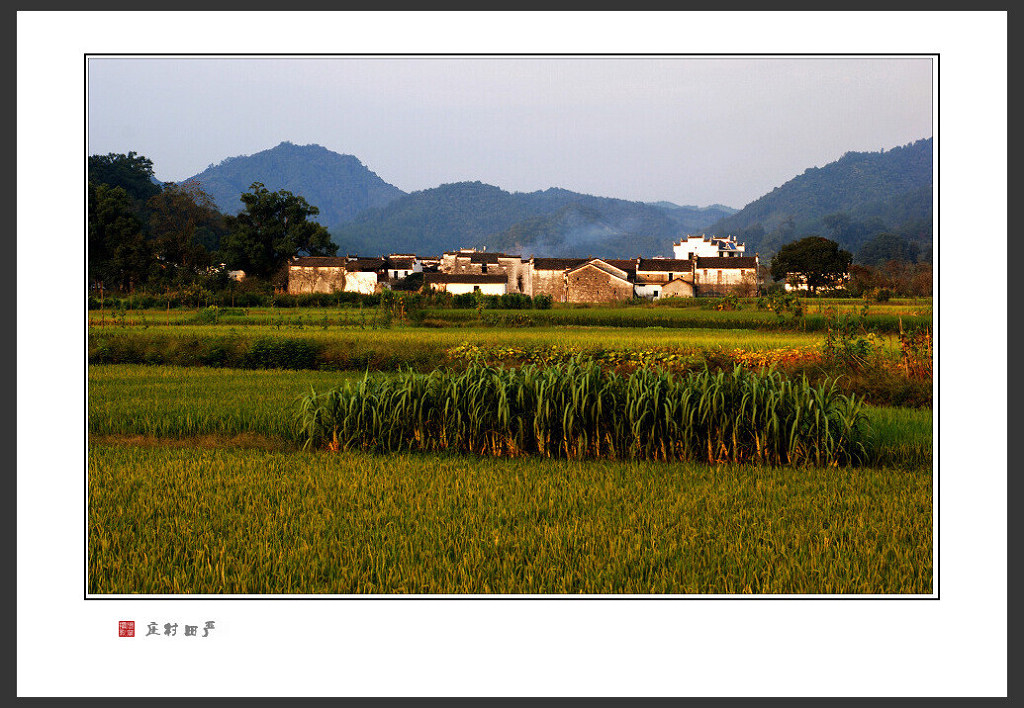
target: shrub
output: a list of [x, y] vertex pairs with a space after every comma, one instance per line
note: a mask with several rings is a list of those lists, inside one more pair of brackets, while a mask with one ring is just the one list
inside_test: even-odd
[[316, 369], [319, 358], [319, 346], [314, 342], [306, 340], [294, 340], [275, 338], [261, 338], [253, 341], [245, 355], [245, 368], [262, 369]]
[[545, 310], [551, 309], [553, 300], [552, 296], [547, 294], [541, 294], [533, 297], [533, 305], [534, 309]]

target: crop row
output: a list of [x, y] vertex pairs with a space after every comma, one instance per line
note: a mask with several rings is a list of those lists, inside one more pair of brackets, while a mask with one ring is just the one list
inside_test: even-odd
[[[838, 308], [832, 307], [822, 312], [806, 312], [799, 317], [754, 309], [727, 311], [706, 310], [698, 307], [664, 307], [658, 306], [533, 309], [452, 309], [431, 307], [408, 309], [402, 308], [365, 307], [333, 308], [263, 308], [259, 309], [220, 307], [179, 310], [128, 310], [90, 311], [89, 322], [94, 327], [203, 326], [314, 328], [371, 328], [396, 325], [435, 327], [571, 327], [747, 329], [771, 332], [780, 331], [823, 332], [836, 325]], [[864, 330], [893, 334], [903, 328], [931, 327], [932, 310], [893, 308], [857, 316], [856, 321]]]
[[606, 370], [595, 361], [579, 357], [563, 365], [505, 368], [475, 362], [461, 372], [403, 373], [351, 381], [321, 394], [312, 393], [302, 401], [302, 436], [307, 446], [384, 451], [453, 451], [500, 456], [540, 455], [545, 457], [677, 460], [832, 465], [863, 461], [867, 458], [868, 422], [860, 400], [837, 393], [834, 385], [812, 386], [806, 379], [791, 380], [774, 371], [751, 373], [737, 366], [730, 373], [706, 371], [679, 376], [659, 370], [639, 369], [626, 377]]

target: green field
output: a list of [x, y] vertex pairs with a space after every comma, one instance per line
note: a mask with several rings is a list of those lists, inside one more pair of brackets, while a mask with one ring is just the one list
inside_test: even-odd
[[451, 456], [306, 453], [285, 451], [118, 446], [90, 446], [89, 590], [93, 593], [406, 593], [429, 594], [472, 593], [931, 593], [931, 475], [929, 470], [776, 468], [667, 464], [509, 460]]
[[[391, 318], [391, 323], [419, 324], [428, 327], [457, 327], [504, 326], [512, 322], [515, 326], [587, 328], [592, 327], [696, 329], [743, 329], [764, 331], [823, 332], [839, 317], [850, 316], [868, 328], [889, 333], [897, 332], [900, 326], [911, 327], [931, 324], [932, 302], [870, 303], [865, 312], [863, 303], [820, 300], [807, 301], [799, 318], [788, 312], [780, 315], [746, 301], [735, 310], [718, 311], [710, 308], [706, 301], [696, 300], [683, 303], [666, 301], [656, 304], [621, 306], [558, 306], [548, 310], [452, 309], [428, 308]], [[258, 308], [238, 308], [91, 310], [88, 315], [90, 325], [97, 327], [214, 327], [227, 326], [258, 331], [262, 328], [372, 328], [383, 321], [377, 307], [340, 307]]]
[[[354, 308], [306, 308], [229, 311], [184, 310], [129, 312], [113, 323], [109, 312], [90, 311], [88, 395], [89, 465], [89, 592], [95, 593], [931, 593], [932, 420], [929, 378], [900, 379], [898, 344], [884, 322], [878, 329], [874, 364], [844, 372], [844, 386], [882, 401], [915, 400], [914, 407], [868, 405], [871, 456], [859, 466], [832, 468], [596, 460], [510, 459], [426, 453], [385, 455], [301, 450], [296, 417], [300, 397], [375, 373], [459, 367], [476, 351], [514, 366], [518, 357], [542, 362], [581, 351], [611, 365], [730, 362], [741, 351], [762, 362], [780, 353], [820, 357], [825, 333], [796, 325], [764, 327], [751, 319], [774, 313], [707, 311], [695, 303], [680, 307], [557, 308], [533, 311], [441, 311], [442, 322], [375, 324]], [[869, 317], [930, 320], [931, 301], [872, 304]], [[515, 316], [524, 312], [536, 318], [527, 325], [472, 318]], [[652, 316], [668, 318], [669, 324], [642, 327]], [[834, 303], [852, 314], [859, 301]]]
[[[95, 438], [117, 437], [129, 440], [139, 437], [170, 439], [198, 438], [208, 445], [229, 442], [278, 448], [298, 445], [296, 419], [298, 399], [314, 390], [322, 392], [343, 382], [361, 379], [364, 374], [351, 372], [286, 371], [277, 370], [255, 371], [185, 367], [119, 365], [96, 365], [90, 367], [88, 404], [89, 432]], [[907, 467], [930, 465], [932, 444], [932, 414], [930, 410], [869, 406], [867, 410], [874, 440], [872, 464]]]

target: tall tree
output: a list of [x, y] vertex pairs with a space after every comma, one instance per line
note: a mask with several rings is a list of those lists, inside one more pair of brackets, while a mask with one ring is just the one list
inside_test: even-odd
[[153, 161], [130, 151], [127, 155], [112, 153], [105, 155], [93, 155], [88, 158], [88, 179], [89, 183], [105, 184], [114, 187], [122, 187], [129, 197], [143, 203], [161, 191], [161, 187], [154, 182]]
[[151, 251], [142, 231], [142, 224], [135, 215], [132, 200], [124, 189], [103, 184], [89, 183], [88, 188], [88, 269], [90, 281], [110, 289], [130, 290], [146, 281], [153, 262]]
[[196, 182], [188, 181], [180, 184], [166, 183], [160, 193], [150, 198], [147, 204], [150, 222], [150, 233], [155, 253], [165, 266], [182, 276], [191, 277], [211, 264], [211, 254], [199, 238], [200, 232], [216, 230], [223, 217], [216, 209], [212, 199]]
[[819, 236], [809, 236], [797, 241], [784, 245], [771, 260], [771, 274], [774, 280], [778, 281], [793, 275], [801, 279], [813, 293], [823, 286], [833, 286], [839, 284], [848, 272], [853, 254], [839, 248], [838, 243]]
[[253, 182], [249, 192], [240, 195], [245, 208], [237, 217], [226, 216], [228, 231], [221, 243], [221, 256], [230, 268], [243, 270], [249, 275], [266, 278], [278, 271], [290, 258], [297, 255], [314, 256], [328, 256], [337, 253], [337, 246], [331, 242], [327, 229], [309, 218], [318, 214], [320, 209], [307, 203], [305, 199], [285, 190], [270, 192], [261, 182]]

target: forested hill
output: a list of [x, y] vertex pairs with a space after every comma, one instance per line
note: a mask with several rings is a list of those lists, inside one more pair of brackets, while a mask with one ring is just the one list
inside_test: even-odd
[[513, 193], [479, 182], [460, 182], [412, 193], [383, 206], [359, 214], [352, 222], [331, 228], [340, 252], [414, 252], [425, 255], [435, 255], [461, 247], [485, 247], [489, 250], [540, 256], [593, 256], [619, 257], [671, 255], [671, 242], [687, 232], [703, 228], [732, 211], [727, 207], [683, 207], [668, 203], [652, 204], [586, 195], [556, 188], [529, 193]]
[[917, 244], [925, 251], [931, 250], [933, 140], [929, 137], [901, 147], [875, 153], [851, 152], [821, 168], [813, 167], [751, 203], [739, 211], [714, 223], [707, 232], [719, 235], [733, 234], [747, 243], [747, 251], [759, 251], [763, 256], [775, 252], [784, 244], [811, 234], [821, 235], [838, 241], [842, 247], [853, 252], [879, 232], [896, 233]]
[[228, 214], [237, 214], [243, 207], [239, 195], [249, 191], [253, 182], [261, 182], [271, 191], [286, 190], [301, 197], [320, 210], [317, 221], [326, 226], [351, 220], [356, 214], [368, 208], [380, 207], [405, 194], [402, 190], [386, 182], [366, 167], [355, 156], [336, 153], [318, 145], [297, 145], [286, 141], [273, 148], [250, 155], [228, 158], [193, 177], [214, 200], [221, 211]]

